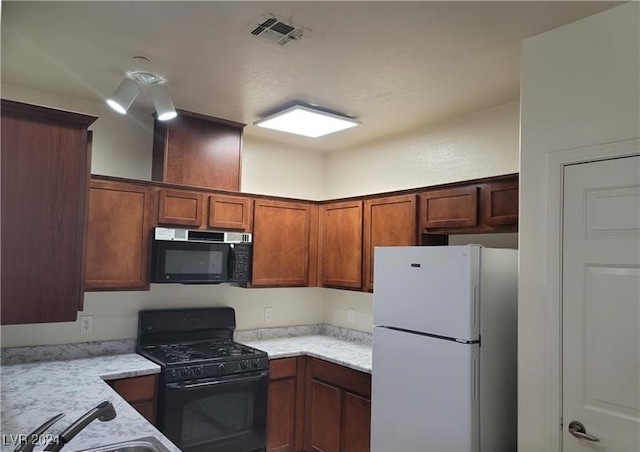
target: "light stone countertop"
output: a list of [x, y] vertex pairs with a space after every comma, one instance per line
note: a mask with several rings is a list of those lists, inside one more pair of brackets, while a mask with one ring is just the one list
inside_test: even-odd
[[[2, 366], [0, 370], [1, 384], [1, 412], [2, 451], [12, 451], [16, 446], [13, 435], [27, 434], [54, 415], [63, 412], [65, 416], [50, 428], [42, 437], [43, 441], [60, 432], [89, 410], [104, 400], [112, 401], [117, 414], [115, 419], [105, 422], [95, 420], [64, 447], [63, 451], [75, 451], [153, 435], [173, 452], [179, 452], [178, 448], [167, 439], [111, 388], [103, 380], [117, 379], [159, 373], [161, 367], [138, 355], [130, 353], [117, 355], [60, 361], [46, 361]], [[36, 451], [43, 449], [43, 444], [36, 447]]]
[[[46, 346], [8, 351], [13, 358], [21, 360], [19, 364], [3, 364], [0, 368], [1, 398], [1, 429], [2, 437], [1, 452], [9, 452], [15, 448], [10, 435], [27, 434], [57, 413], [64, 412], [65, 417], [52, 426], [45, 434], [52, 435], [59, 433], [71, 423], [103, 400], [109, 400], [114, 404], [117, 414], [116, 418], [107, 422], [94, 421], [71, 441], [63, 450], [74, 451], [149, 436], [156, 437], [173, 452], [179, 452], [178, 448], [167, 439], [103, 381], [159, 373], [160, 366], [134, 353], [118, 354], [66, 360], [26, 362], [30, 357], [37, 359], [41, 353], [51, 356]], [[319, 330], [296, 327], [285, 331], [291, 334], [312, 333], [279, 338], [270, 336], [283, 331], [259, 330], [237, 334], [236, 341], [267, 352], [271, 359], [304, 355], [308, 355], [371, 374], [372, 364], [372, 350], [369, 334], [328, 327]], [[108, 354], [108, 346], [100, 344]], [[63, 351], [69, 347], [57, 346]], [[56, 360], [64, 357], [54, 355]], [[42, 444], [36, 451], [44, 449]]]
[[308, 355], [367, 373], [371, 373], [372, 367], [372, 347], [368, 344], [348, 341], [328, 336], [316, 335], [312, 336], [306, 336], [246, 341], [240, 341], [246, 345], [268, 352], [271, 359], [303, 355]]

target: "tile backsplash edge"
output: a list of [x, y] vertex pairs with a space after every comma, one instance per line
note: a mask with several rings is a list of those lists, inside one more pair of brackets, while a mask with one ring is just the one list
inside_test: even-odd
[[[133, 353], [135, 349], [135, 339], [120, 339], [116, 340], [97, 341], [65, 344], [2, 348], [1, 352], [0, 363], [4, 365], [18, 364], [41, 361], [55, 361], [86, 358], [100, 356]], [[233, 338], [238, 342], [253, 342], [263, 340], [315, 335], [321, 335], [371, 346], [372, 337], [371, 333], [363, 332], [326, 324], [311, 324], [309, 325], [301, 325], [236, 331]]]

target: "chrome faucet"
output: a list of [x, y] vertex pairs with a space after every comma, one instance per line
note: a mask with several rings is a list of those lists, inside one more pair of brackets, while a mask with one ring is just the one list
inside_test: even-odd
[[92, 422], [96, 419], [103, 421], [110, 421], [116, 417], [116, 413], [115, 409], [110, 401], [103, 401], [95, 407], [90, 410], [78, 419], [63, 431], [59, 435], [54, 441], [50, 441], [48, 445], [45, 447], [44, 451], [58, 452], [73, 438]]
[[32, 452], [36, 444], [40, 439], [42, 434], [51, 426], [54, 424], [66, 414], [60, 413], [45, 422], [23, 438], [20, 444], [16, 448], [13, 452]]

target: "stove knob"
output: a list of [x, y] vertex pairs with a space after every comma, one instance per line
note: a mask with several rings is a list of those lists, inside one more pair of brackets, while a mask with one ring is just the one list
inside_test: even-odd
[[251, 367], [254, 368], [254, 369], [259, 367], [259, 360], [257, 359], [253, 359], [251, 362]]
[[224, 363], [220, 363], [218, 366], [218, 373], [221, 374], [225, 372], [225, 365]]
[[246, 370], [248, 367], [248, 362], [246, 361], [240, 361], [239, 366], [241, 370]]
[[192, 371], [194, 377], [199, 377], [203, 374], [203, 370], [202, 366], [197, 366], [193, 368]]
[[189, 375], [189, 369], [187, 368], [180, 368], [179, 370], [178, 368], [178, 373], [179, 377], [183, 378], [187, 378]]

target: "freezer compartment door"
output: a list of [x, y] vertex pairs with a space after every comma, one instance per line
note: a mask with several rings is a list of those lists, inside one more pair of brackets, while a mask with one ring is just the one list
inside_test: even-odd
[[374, 327], [373, 342], [371, 452], [413, 451], [462, 452], [479, 452], [478, 344], [465, 344], [378, 327]]
[[380, 247], [375, 248], [374, 273], [374, 324], [470, 341], [479, 340], [479, 283], [480, 247], [476, 245], [466, 246]]

